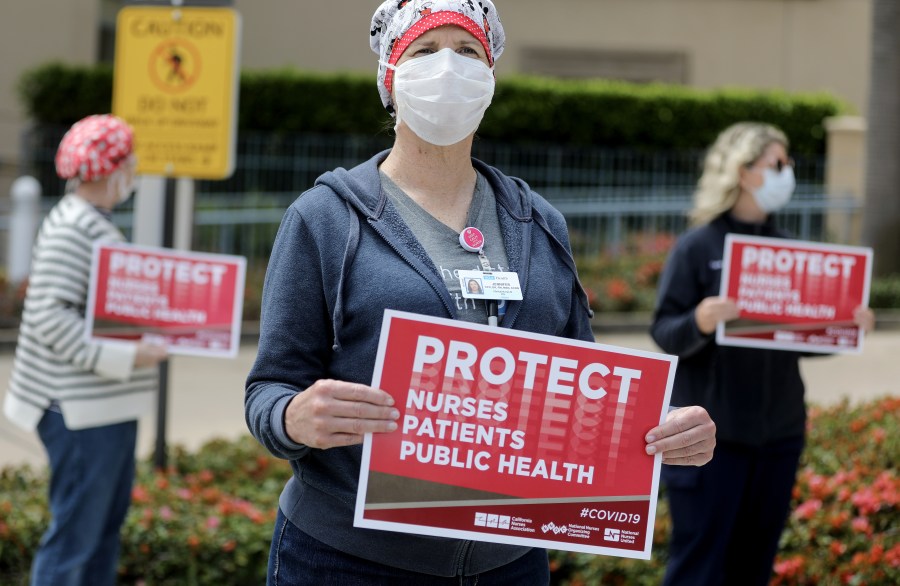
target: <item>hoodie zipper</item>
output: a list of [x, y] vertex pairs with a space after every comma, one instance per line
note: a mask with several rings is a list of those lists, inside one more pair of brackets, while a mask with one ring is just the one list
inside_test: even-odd
[[419, 269], [413, 261], [406, 255], [404, 251], [394, 244], [376, 223], [369, 216], [368, 221], [371, 227], [375, 230], [397, 255], [403, 259], [416, 272], [425, 279], [440, 299], [445, 308], [453, 319], [457, 317], [450, 305], [440, 291], [425, 272]]
[[461, 542], [460, 550], [458, 558], [456, 575], [461, 578], [465, 575], [464, 571], [467, 566], [473, 550], [475, 542], [473, 541], [466, 540]]

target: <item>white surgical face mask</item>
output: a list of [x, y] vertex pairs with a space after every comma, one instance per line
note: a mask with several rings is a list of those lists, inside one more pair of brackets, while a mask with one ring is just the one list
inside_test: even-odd
[[107, 185], [108, 192], [115, 197], [115, 205], [119, 205], [127, 201], [133, 194], [135, 190], [134, 175], [127, 170], [118, 167], [110, 176]]
[[780, 172], [767, 168], [763, 170], [763, 183], [753, 194], [756, 203], [765, 213], [772, 213], [785, 207], [792, 197], [796, 184], [793, 168], [785, 165]]
[[418, 136], [430, 144], [448, 146], [460, 142], [476, 130], [493, 97], [495, 82], [492, 69], [479, 59], [463, 56], [448, 48], [426, 56], [410, 59], [398, 66], [387, 66], [395, 71], [393, 86], [398, 126], [401, 120]]

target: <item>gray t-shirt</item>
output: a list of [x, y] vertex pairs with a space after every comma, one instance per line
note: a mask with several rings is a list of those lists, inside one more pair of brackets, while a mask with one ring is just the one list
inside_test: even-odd
[[[385, 174], [381, 172], [382, 185], [387, 195], [440, 272], [451, 297], [454, 301], [459, 319], [470, 322], [488, 324], [486, 301], [478, 299], [466, 299], [462, 296], [458, 270], [484, 270], [479, 260], [478, 254], [466, 251], [459, 243], [459, 233], [435, 218], [413, 200]], [[466, 225], [477, 228], [483, 233], [485, 240], [484, 252], [493, 271], [508, 271], [508, 261], [498, 219], [495, 195], [487, 179], [478, 172], [473, 197], [468, 213]], [[505, 302], [499, 302], [498, 314], [502, 317], [505, 310]]]

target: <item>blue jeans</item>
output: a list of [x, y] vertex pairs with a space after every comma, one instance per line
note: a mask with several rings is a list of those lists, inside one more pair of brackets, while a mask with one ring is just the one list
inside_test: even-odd
[[478, 575], [463, 577], [444, 577], [432, 576], [376, 563], [337, 550], [309, 536], [291, 523], [279, 509], [270, 553], [267, 576], [267, 586], [546, 586], [549, 582], [549, 564], [546, 549], [535, 548], [520, 558], [506, 565]]
[[38, 432], [47, 452], [51, 471], [49, 495], [51, 522], [41, 541], [32, 565], [31, 586], [105, 586], [115, 584], [119, 557], [120, 531], [129, 507], [135, 468], [136, 421], [79, 430], [66, 429], [61, 413], [46, 411], [38, 427]]

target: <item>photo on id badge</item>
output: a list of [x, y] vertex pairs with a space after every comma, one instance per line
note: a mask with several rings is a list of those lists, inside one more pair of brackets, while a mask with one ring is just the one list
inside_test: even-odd
[[480, 279], [474, 278], [468, 278], [466, 285], [466, 289], [469, 294], [476, 295], [482, 295], [484, 292], [482, 284]]

